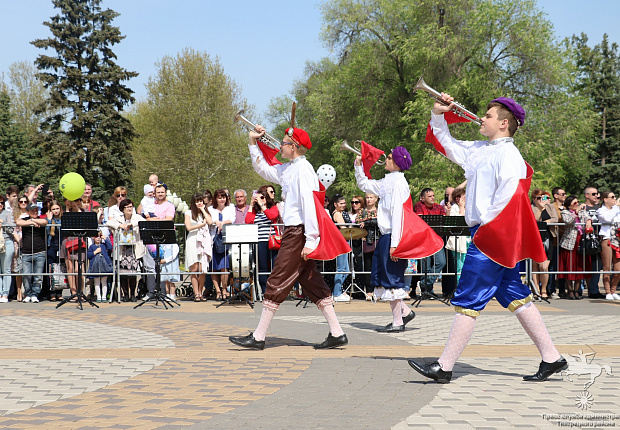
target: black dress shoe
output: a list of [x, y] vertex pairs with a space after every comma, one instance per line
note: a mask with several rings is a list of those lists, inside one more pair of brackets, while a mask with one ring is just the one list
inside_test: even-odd
[[336, 337], [332, 336], [331, 331], [327, 337], [322, 343], [313, 345], [314, 349], [329, 349], [334, 348], [348, 344], [348, 340], [346, 334], [342, 334], [341, 336]]
[[604, 299], [605, 297], [606, 296], [599, 292], [600, 293], [597, 293], [589, 294], [588, 297], [590, 299]]
[[425, 364], [423, 365], [419, 364], [412, 360], [408, 360], [409, 365], [415, 370], [419, 373], [426, 377], [430, 378], [440, 383], [449, 383], [451, 379], [452, 375], [452, 371], [445, 371], [441, 368], [440, 364], [436, 361], [429, 365]]
[[377, 328], [376, 330], [377, 332], [390, 333], [394, 333], [401, 332], [405, 331], [405, 326], [404, 324], [399, 326], [393, 326], [393, 322], [383, 327]]
[[545, 362], [541, 361], [538, 372], [533, 375], [524, 376], [523, 379], [526, 381], [543, 381], [547, 380], [550, 376], [554, 374], [562, 371], [568, 368], [567, 361], [561, 356], [556, 362], [550, 363]]
[[405, 325], [411, 321], [415, 318], [415, 313], [416, 312], [412, 311], [410, 313], [402, 318], [403, 322], [403, 325]]
[[265, 346], [265, 341], [259, 341], [254, 338], [253, 333], [248, 334], [250, 335], [239, 337], [230, 336], [229, 341], [236, 345], [247, 348], [263, 350]]

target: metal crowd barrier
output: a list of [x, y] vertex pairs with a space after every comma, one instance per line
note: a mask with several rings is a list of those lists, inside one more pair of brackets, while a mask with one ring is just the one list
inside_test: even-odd
[[[323, 275], [332, 275], [341, 274], [367, 276], [371, 275], [371, 267], [366, 267], [363, 252], [360, 245], [355, 247], [351, 253], [347, 254], [349, 263], [354, 262], [353, 268], [349, 265], [349, 271], [339, 272], [332, 268], [334, 261], [320, 262], [319, 269]], [[100, 229], [107, 229], [113, 237], [112, 259], [114, 268], [113, 273], [88, 273], [84, 271], [83, 276], [112, 276], [112, 285], [120, 293], [120, 248], [130, 244], [121, 244], [118, 238], [119, 232], [113, 230], [103, 223]], [[584, 274], [588, 275], [601, 274], [615, 274], [620, 272], [611, 270], [607, 271], [600, 270], [560, 272], [557, 267], [553, 270], [543, 271], [535, 271], [531, 270], [531, 260], [528, 267], [521, 274], [527, 276], [530, 282], [532, 274], [547, 274], [551, 275], [566, 274]], [[45, 259], [45, 272], [36, 272], [4, 273], [0, 274], [0, 279], [4, 276], [16, 277], [21, 276], [77, 276], [77, 272], [62, 272], [52, 273], [48, 271], [51, 263], [48, 259], [46, 246]], [[176, 223], [177, 235], [179, 250], [178, 258], [180, 263], [184, 261], [186, 231], [184, 223]], [[455, 276], [460, 275], [460, 271], [442, 271], [437, 273], [423, 269], [423, 265], [419, 264], [417, 273], [405, 273], [407, 277], [418, 276]], [[189, 275], [220, 275], [224, 272], [212, 272], [208, 271], [198, 272], [191, 272], [187, 270], [166, 274], [178, 275], [182, 282], [186, 282]], [[123, 273], [124, 276], [142, 276], [148, 273], [142, 272]], [[360, 224], [352, 223], [338, 224], [339, 227], [356, 227]], [[557, 256], [560, 251], [559, 240], [557, 239], [554, 250]], [[257, 267], [255, 275], [269, 275], [271, 271], [259, 272]], [[447, 262], [450, 255], [444, 245], [443, 251]], [[62, 231], [62, 224], [53, 224], [57, 231]], [[549, 223], [550, 227], [561, 226], [565, 223]], [[83, 253], [86, 262], [86, 254], [88, 247], [88, 240]], [[48, 243], [49, 225], [46, 229], [46, 244]], [[354, 239], [350, 245], [358, 245]], [[358, 239], [359, 244], [365, 239]], [[232, 276], [232, 268], [228, 273]], [[594, 226], [601, 226], [595, 222]], [[351, 255], [354, 251], [359, 251], [355, 254]], [[282, 227], [282, 223], [276, 225]], [[587, 257], [583, 256], [584, 262]], [[610, 267], [614, 266], [610, 262]]]

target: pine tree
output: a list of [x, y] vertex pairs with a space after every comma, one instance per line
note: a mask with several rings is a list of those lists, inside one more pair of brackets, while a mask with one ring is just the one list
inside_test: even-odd
[[578, 59], [577, 64], [582, 73], [578, 88], [590, 98], [593, 108], [597, 113], [599, 117], [593, 156], [594, 166], [588, 177], [587, 186], [595, 186], [603, 191], [620, 189], [620, 60], [617, 43], [609, 44], [607, 34], [603, 36], [603, 41], [592, 49], [587, 47], [587, 37], [582, 34], [580, 38], [573, 38], [573, 44], [578, 48]]
[[55, 113], [42, 120], [41, 128], [43, 133], [41, 144], [48, 158], [48, 174], [56, 180], [69, 171], [76, 171], [93, 185], [93, 195], [97, 198], [107, 198], [115, 186], [122, 185], [131, 189], [131, 175], [134, 165], [131, 155], [131, 141], [135, 135], [132, 124], [120, 114], [125, 106], [133, 102], [133, 91], [122, 83], [138, 74], [126, 70], [115, 63], [116, 57], [111, 47], [124, 39], [118, 28], [110, 24], [119, 14], [109, 9], [102, 10], [100, 6], [101, 0], [53, 0], [53, 5], [61, 12], [43, 24], [51, 29], [52, 37], [31, 42], [35, 47], [56, 52], [55, 56], [39, 55], [35, 63], [40, 71], [39, 77], [49, 92], [46, 110]]
[[26, 134], [14, 120], [11, 113], [11, 107], [10, 98], [7, 92], [0, 92], [0, 192], [4, 191], [8, 185], [16, 185], [21, 188], [27, 184], [33, 182], [35, 174], [35, 166], [38, 161], [38, 152], [32, 143], [27, 139]]

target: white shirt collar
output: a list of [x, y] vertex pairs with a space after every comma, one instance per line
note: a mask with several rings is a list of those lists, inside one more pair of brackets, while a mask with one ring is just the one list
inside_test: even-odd
[[495, 139], [487, 142], [486, 144], [487, 146], [492, 145], [497, 145], [503, 143], [513, 143], [514, 141], [513, 137], [500, 137], [502, 138]]

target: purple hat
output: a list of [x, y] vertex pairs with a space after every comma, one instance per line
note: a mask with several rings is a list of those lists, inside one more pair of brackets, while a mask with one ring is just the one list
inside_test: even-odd
[[392, 156], [393, 160], [398, 167], [403, 171], [408, 170], [412, 164], [412, 160], [411, 156], [407, 150], [402, 146], [398, 146], [392, 150]]
[[514, 117], [517, 121], [519, 126], [523, 126], [525, 118], [525, 112], [523, 108], [517, 103], [513, 99], [505, 97], [500, 97], [493, 100], [492, 99], [492, 103], [495, 102], [499, 103], [503, 105], [512, 113]]

